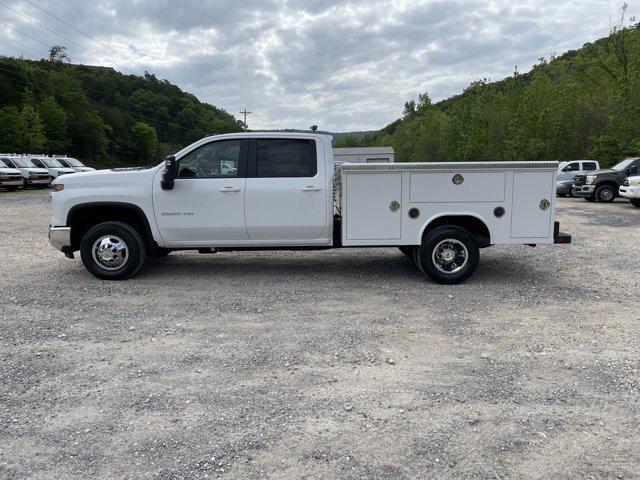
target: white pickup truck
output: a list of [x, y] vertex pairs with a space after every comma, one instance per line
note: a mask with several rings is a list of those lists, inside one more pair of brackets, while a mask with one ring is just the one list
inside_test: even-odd
[[466, 280], [479, 265], [479, 249], [495, 244], [540, 244], [569, 243], [572, 237], [560, 233], [558, 222], [554, 222], [557, 162], [423, 163], [344, 164], [335, 172], [331, 137], [317, 134], [293, 133], [239, 133], [207, 137], [188, 146], [156, 167], [104, 170], [60, 177], [53, 182], [53, 213], [48, 230], [51, 243], [71, 258], [78, 249], [85, 267], [98, 278], [118, 280], [130, 278], [142, 268], [146, 256], [163, 256], [174, 250], [197, 250], [202, 253], [256, 249], [323, 249], [343, 247], [399, 247], [404, 254], [413, 258], [421, 271], [436, 282], [452, 284]]

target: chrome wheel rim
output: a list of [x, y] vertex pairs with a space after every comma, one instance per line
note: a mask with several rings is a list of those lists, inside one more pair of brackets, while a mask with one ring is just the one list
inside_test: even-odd
[[466, 247], [461, 241], [454, 239], [446, 239], [439, 242], [434, 248], [432, 254], [432, 261], [437, 270], [445, 274], [453, 274], [458, 272], [464, 268], [468, 261], [468, 251]]
[[107, 235], [99, 238], [94, 242], [92, 249], [92, 255], [95, 262], [101, 267], [107, 270], [112, 271], [119, 270], [125, 266], [129, 258], [128, 248], [125, 242], [119, 237], [112, 235]]
[[601, 194], [600, 194], [603, 200], [610, 200], [613, 196], [613, 192], [612, 190], [607, 188], [602, 190]]

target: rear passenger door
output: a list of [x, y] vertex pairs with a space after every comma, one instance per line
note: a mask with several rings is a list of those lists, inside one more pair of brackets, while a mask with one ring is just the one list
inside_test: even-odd
[[251, 139], [245, 195], [245, 210], [247, 231], [250, 240], [265, 241], [280, 241], [303, 244], [307, 241], [319, 238], [327, 226], [327, 196], [333, 192], [326, 192], [325, 170], [318, 163], [318, 146], [314, 139], [284, 138], [266, 138], [261, 137]]

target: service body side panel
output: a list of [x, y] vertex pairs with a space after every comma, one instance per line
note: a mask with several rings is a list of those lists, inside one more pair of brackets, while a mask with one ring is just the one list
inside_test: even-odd
[[[555, 201], [555, 178], [558, 162], [480, 162], [472, 163], [350, 164], [342, 165], [342, 211], [343, 219], [342, 240], [344, 246], [387, 246], [420, 244], [424, 231], [432, 221], [445, 216], [458, 216], [473, 217], [483, 222], [489, 230], [492, 244], [553, 243], [553, 228]], [[400, 227], [400, 235], [390, 236], [388, 232], [392, 224]], [[390, 203], [395, 199], [401, 206], [395, 213], [390, 210]], [[493, 211], [498, 207], [504, 208], [505, 214], [498, 218]], [[543, 211], [540, 207], [542, 199], [549, 202], [549, 207]], [[410, 209], [417, 209], [419, 215], [413, 219], [409, 214]], [[353, 230], [367, 234], [354, 235]]]

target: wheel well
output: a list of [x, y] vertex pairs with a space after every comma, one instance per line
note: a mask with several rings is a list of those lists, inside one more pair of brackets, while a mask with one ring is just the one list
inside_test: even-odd
[[125, 223], [135, 228], [142, 237], [147, 247], [152, 248], [156, 247], [150, 228], [149, 223], [143, 211], [138, 206], [127, 204], [87, 204], [73, 207], [69, 213], [67, 219], [67, 226], [71, 227], [71, 246], [73, 250], [78, 250], [82, 239], [86, 232], [94, 226], [101, 223], [111, 221], [116, 221]]
[[465, 229], [475, 237], [479, 247], [483, 248], [491, 245], [490, 231], [483, 221], [475, 217], [467, 215], [450, 215], [437, 218], [431, 221], [424, 230], [423, 236], [432, 229], [443, 226], [457, 226]]
[[616, 195], [617, 194], [619, 186], [616, 182], [609, 180], [604, 180], [596, 185], [595, 189], [597, 190], [599, 187], [607, 185], [613, 187], [615, 191]]

